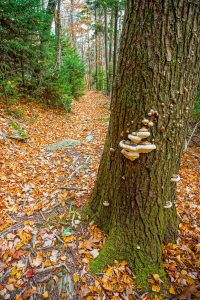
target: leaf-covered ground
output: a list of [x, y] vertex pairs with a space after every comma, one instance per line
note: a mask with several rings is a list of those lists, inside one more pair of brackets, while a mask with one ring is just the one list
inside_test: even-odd
[[[163, 250], [163, 261], [165, 269], [169, 276], [169, 286], [164, 286], [157, 274], [152, 274], [147, 278], [152, 294], [146, 293], [136, 286], [134, 276], [125, 261], [121, 262], [115, 262], [113, 267], [109, 267], [101, 274], [89, 275], [89, 260], [97, 256], [105, 240], [105, 235], [92, 223], [87, 226], [81, 219], [81, 211], [90, 196], [93, 187], [104, 142], [109, 116], [109, 103], [105, 96], [89, 91], [84, 97], [76, 101], [71, 113], [56, 109], [52, 109], [33, 103], [22, 103], [18, 105], [24, 112], [23, 119], [16, 119], [8, 114], [5, 106], [0, 111], [0, 146], [1, 150], [0, 165], [0, 206], [1, 210], [0, 229], [0, 299], [85, 299], [89, 300], [96, 299], [200, 299], [198, 275], [200, 257], [199, 228], [199, 214], [198, 207], [200, 200], [199, 190], [200, 152], [199, 147], [191, 147], [183, 156], [180, 174], [181, 180], [177, 187], [178, 192], [177, 207], [181, 222], [179, 230], [180, 234], [177, 245], [168, 245]], [[48, 152], [46, 146], [67, 139], [80, 140], [81, 145]]]

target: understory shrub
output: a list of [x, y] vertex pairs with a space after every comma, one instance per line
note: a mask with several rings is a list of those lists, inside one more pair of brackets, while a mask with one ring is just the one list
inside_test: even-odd
[[61, 34], [61, 63], [59, 67], [56, 65], [57, 49], [57, 36], [52, 32], [50, 22], [51, 16], [48, 12], [41, 4], [41, 0], [11, 0], [0, 2], [0, 33], [2, 41], [0, 44], [0, 95], [5, 100], [7, 104], [15, 104], [22, 95], [27, 99], [36, 99], [52, 106], [61, 106], [70, 111], [73, 98], [78, 97], [83, 94], [84, 86], [84, 65], [64, 33]]

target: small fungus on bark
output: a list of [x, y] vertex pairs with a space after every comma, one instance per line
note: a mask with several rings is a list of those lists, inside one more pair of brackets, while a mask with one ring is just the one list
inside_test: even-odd
[[172, 203], [171, 201], [167, 201], [165, 205], [164, 204], [164, 208], [171, 208], [173, 204]]
[[174, 174], [171, 179], [171, 182], [179, 182], [181, 178], [180, 177], [179, 175], [175, 174]]

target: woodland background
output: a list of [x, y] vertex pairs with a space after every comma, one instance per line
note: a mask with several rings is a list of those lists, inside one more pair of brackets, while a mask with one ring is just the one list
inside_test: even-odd
[[[0, 252], [2, 259], [0, 263], [0, 299], [69, 299], [113, 299], [155, 299], [198, 299], [199, 295], [198, 259], [199, 255], [198, 231], [199, 177], [199, 147], [190, 147], [183, 157], [180, 174], [182, 179], [177, 188], [177, 209], [181, 222], [179, 229], [179, 240], [177, 244], [169, 244], [163, 250], [163, 264], [170, 280], [168, 285], [164, 286], [158, 274], [150, 275], [147, 279], [151, 292], [143, 291], [135, 282], [134, 275], [126, 262], [115, 262], [113, 267], [109, 266], [103, 273], [92, 276], [89, 272], [89, 261], [97, 256], [105, 241], [105, 235], [91, 222], [88, 228], [81, 218], [81, 210], [90, 197], [94, 184], [108, 124], [110, 100], [117, 67], [117, 61], [125, 7], [125, 1], [105, 0], [94, 1], [60, 0], [10, 0], [0, 2], [0, 138], [1, 145], [0, 171], [0, 207], [2, 211], [0, 225]], [[191, 118], [188, 139], [192, 146], [199, 146], [200, 95], [199, 91]], [[73, 149], [59, 149], [53, 152], [47, 152], [46, 147], [67, 138], [82, 141]]]

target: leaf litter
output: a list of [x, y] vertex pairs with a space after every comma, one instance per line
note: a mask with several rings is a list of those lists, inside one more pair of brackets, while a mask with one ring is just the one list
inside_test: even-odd
[[[24, 141], [9, 138], [10, 132], [9, 124], [10, 120], [6, 113], [6, 108], [0, 109], [0, 139], [1, 147], [0, 172], [0, 181], [1, 185], [0, 198], [1, 217], [0, 224], [0, 299], [14, 299], [18, 300], [27, 299], [127, 299], [158, 299], [200, 299], [199, 272], [200, 251], [199, 234], [199, 176], [200, 148], [191, 146], [183, 158], [180, 172], [181, 180], [177, 187], [177, 209], [181, 222], [179, 226], [179, 237], [177, 245], [169, 244], [163, 248], [163, 263], [169, 278], [169, 285], [164, 287], [158, 274], [150, 274], [147, 281], [153, 294], [145, 293], [136, 285], [134, 275], [125, 260], [121, 262], [115, 261], [113, 266], [108, 266], [101, 274], [91, 275], [89, 271], [89, 261], [98, 256], [105, 240], [105, 234], [92, 223], [86, 225], [81, 219], [81, 209], [88, 200], [93, 188], [102, 151], [106, 132], [109, 115], [107, 98], [100, 94], [89, 92], [76, 102], [72, 112], [68, 113], [58, 109], [48, 109], [35, 103], [18, 103], [25, 111], [23, 120], [17, 121], [19, 126], [28, 134], [28, 138]], [[80, 140], [82, 145], [46, 152], [46, 146], [66, 139]], [[87, 136], [93, 137], [88, 141]]]

